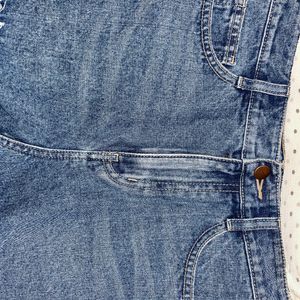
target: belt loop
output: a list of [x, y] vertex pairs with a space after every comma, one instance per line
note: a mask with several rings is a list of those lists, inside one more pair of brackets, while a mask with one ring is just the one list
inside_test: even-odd
[[240, 76], [238, 76], [238, 78], [236, 86], [238, 88], [243, 89], [243, 83], [244, 77]]
[[238, 76], [236, 84], [235, 83], [236, 88], [244, 90], [259, 92], [276, 96], [287, 97], [288, 97], [289, 93], [289, 85], [285, 84], [279, 84], [266, 81], [264, 81], [257, 79], [252, 79], [241, 76]]

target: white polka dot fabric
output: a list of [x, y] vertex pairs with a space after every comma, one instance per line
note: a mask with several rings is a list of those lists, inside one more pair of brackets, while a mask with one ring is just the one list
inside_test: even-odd
[[285, 161], [282, 192], [281, 213], [281, 222], [286, 262], [288, 286], [293, 300], [300, 300], [300, 41], [299, 41], [296, 53], [292, 72], [291, 83], [291, 92], [288, 103], [286, 115], [286, 120], [284, 128], [285, 157]]

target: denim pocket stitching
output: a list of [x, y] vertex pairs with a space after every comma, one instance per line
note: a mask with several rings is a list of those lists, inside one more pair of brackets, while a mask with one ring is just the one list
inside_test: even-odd
[[234, 12], [232, 15], [231, 19], [229, 32], [227, 41], [226, 50], [222, 63], [230, 65], [235, 65], [236, 63], [236, 59], [240, 38], [241, 32], [243, 24], [246, 8], [247, 6], [247, 0], [237, 0], [237, 3], [234, 4]]
[[239, 189], [234, 190], [226, 189], [200, 189], [196, 190], [181, 188], [177, 188], [173, 187], [168, 189], [166, 188], [159, 188], [152, 186], [153, 187], [149, 186], [138, 185], [139, 180], [136, 182], [128, 181], [116, 171], [112, 164], [112, 161], [106, 160], [108, 161], [104, 161], [104, 169], [106, 174], [108, 178], [116, 184], [123, 186], [141, 190], [147, 190], [155, 192], [167, 191], [172, 192], [180, 191], [192, 193], [213, 192], [220, 192], [239, 193]]
[[[266, 299], [266, 291], [261, 287], [263, 284], [261, 280], [261, 276], [258, 274], [257, 276], [257, 269], [260, 265], [258, 261], [259, 256], [257, 253], [253, 253], [253, 247], [250, 246], [255, 242], [254, 236], [250, 237], [251, 232], [243, 232], [243, 235], [248, 264], [249, 269], [251, 277], [252, 291], [254, 299]], [[284, 274], [285, 276], [285, 270], [282, 259], [281, 248], [280, 228], [277, 228], [276, 232], [275, 230], [276, 237], [272, 237], [271, 241], [274, 253], [279, 256], [275, 257], [276, 267], [276, 272], [278, 272], [278, 266], [280, 269], [281, 273], [280, 275], [276, 274], [277, 279], [276, 280], [279, 285], [283, 284], [284, 288], [284, 298], [279, 299], [289, 299], [288, 289], [286, 288]], [[281, 280], [284, 282], [279, 283], [278, 278], [279, 276], [279, 280]], [[281, 293], [281, 289], [277, 290]], [[262, 270], [259, 271], [263, 272]]]
[[144, 152], [144, 153], [124, 152], [118, 152], [118, 154], [121, 158], [121, 156], [133, 157], [150, 158], [148, 159], [155, 158], [193, 158], [209, 160], [215, 161], [219, 161], [237, 163], [241, 163], [241, 160], [239, 159], [223, 157], [213, 156], [203, 154], [187, 153], [163, 153], [165, 154], [159, 153], [148, 153]]
[[255, 274], [254, 269], [253, 255], [252, 254], [248, 234], [247, 232], [243, 232], [243, 238], [244, 242], [247, 261], [250, 273], [250, 278], [252, 287], [252, 291], [254, 299], [258, 299], [257, 288], [257, 283]]
[[99, 151], [80, 150], [68, 149], [64, 149], [48, 148], [22, 142], [6, 136], [1, 134], [0, 135], [0, 147], [14, 151], [21, 154], [36, 157], [48, 159], [65, 160], [91, 160], [96, 161], [109, 160], [118, 161], [118, 155], [116, 152], [99, 150]]
[[201, 23], [201, 39], [203, 50], [209, 64], [216, 75], [221, 79], [233, 85], [235, 85], [238, 79], [238, 76], [232, 73], [225, 67], [221, 63], [217, 57], [212, 44], [211, 33], [212, 20], [213, 6], [213, 0], [203, 0], [202, 8]]
[[[214, 4], [214, 0], [203, 0], [203, 3], [201, 7], [201, 26], [200, 28], [202, 49], [209, 65], [214, 73], [222, 80], [241, 90], [252, 91], [283, 97], [287, 97], [289, 94], [289, 84], [284, 84], [274, 83], [260, 80], [256, 77], [253, 79], [244, 77], [233, 73], [220, 62], [215, 52], [214, 47], [212, 43], [212, 17]], [[241, 85], [241, 81], [245, 81], [245, 84]]]
[[186, 260], [184, 272], [184, 277], [183, 288], [182, 292], [183, 300], [194, 300], [194, 286], [196, 267], [201, 253], [206, 246], [214, 239], [218, 236], [227, 232], [226, 226], [224, 222], [215, 225], [209, 228], [202, 233], [197, 239], [194, 243], [190, 250]]
[[282, 170], [279, 166], [280, 171], [276, 174], [277, 187], [276, 190], [276, 198], [277, 214], [279, 221], [280, 226], [279, 227], [279, 245], [278, 256], [280, 257], [281, 261], [281, 268], [283, 273], [282, 278], [283, 276], [283, 283], [286, 297], [289, 299], [291, 298], [288, 287], [287, 273], [286, 266], [286, 260], [283, 240], [282, 236], [281, 217], [280, 211], [281, 195], [281, 184], [283, 173], [282, 174]]
[[283, 245], [282, 232], [281, 227], [279, 230], [279, 248], [278, 250], [278, 246], [274, 249], [277, 250], [278, 256], [281, 260], [281, 263], [279, 267], [280, 267], [282, 271], [283, 283], [286, 297], [288, 298], [286, 299], [290, 299], [290, 295], [288, 287], [287, 278], [286, 262], [285, 253]]
[[[182, 183], [193, 186], [196, 186], [200, 184], [209, 184], [219, 186], [232, 186], [232, 187], [236, 186], [240, 186], [239, 184], [221, 183], [216, 182], [212, 181], [192, 181], [188, 182], [182, 182]], [[151, 183], [151, 182], [156, 183], [166, 183], [176, 185], [177, 183], [173, 181], [169, 180], [165, 180], [147, 179], [141, 179], [138, 181], [143, 181]]]
[[273, 230], [279, 230], [280, 222], [278, 218], [276, 217], [257, 217], [255, 218], [244, 218], [238, 219], [234, 218], [230, 218], [226, 220], [227, 228], [228, 231], [244, 231], [242, 232], [249, 231], [266, 229]]
[[260, 225], [245, 231], [240, 228], [236, 228], [236, 230], [232, 230], [230, 227], [230, 221], [237, 222], [244, 222], [250, 221], [254, 223], [279, 221], [277, 218], [263, 218], [237, 219], [228, 219], [223, 222], [210, 227], [203, 232], [197, 239], [194, 243], [189, 252], [186, 260], [184, 272], [184, 277], [183, 288], [182, 292], [183, 300], [194, 300], [194, 285], [197, 263], [202, 252], [206, 245], [210, 243], [213, 239], [222, 234], [228, 232], [228, 233], [232, 232], [239, 231], [243, 233], [244, 243], [246, 243], [246, 253], [248, 261], [250, 271], [251, 283], [253, 285], [252, 290], [255, 295], [255, 299], [257, 299], [257, 286], [255, 278], [254, 270], [254, 266], [252, 254], [250, 248], [250, 243], [248, 239], [248, 231], [252, 232], [256, 230], [274, 230], [279, 231], [279, 227], [267, 227]]

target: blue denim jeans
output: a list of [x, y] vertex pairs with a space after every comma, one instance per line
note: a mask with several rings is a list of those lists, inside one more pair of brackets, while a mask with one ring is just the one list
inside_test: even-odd
[[299, 0], [101, 0], [47, 0], [0, 0], [0, 15], [0, 292], [0, 299], [158, 300], [289, 300], [280, 227], [280, 193], [284, 162], [283, 127], [292, 64], [299, 33]]

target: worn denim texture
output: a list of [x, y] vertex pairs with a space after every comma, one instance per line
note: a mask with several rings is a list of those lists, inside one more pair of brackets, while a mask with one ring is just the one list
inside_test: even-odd
[[[282, 132], [294, 53], [299, 35], [299, 0], [87, 0], [27, 0], [2, 0], [0, 16], [0, 293], [0, 299], [161, 300], [280, 300], [289, 299], [280, 229], [280, 195], [284, 156]], [[259, 165], [268, 165], [272, 171], [263, 184], [263, 199], [259, 200], [254, 171]]]

